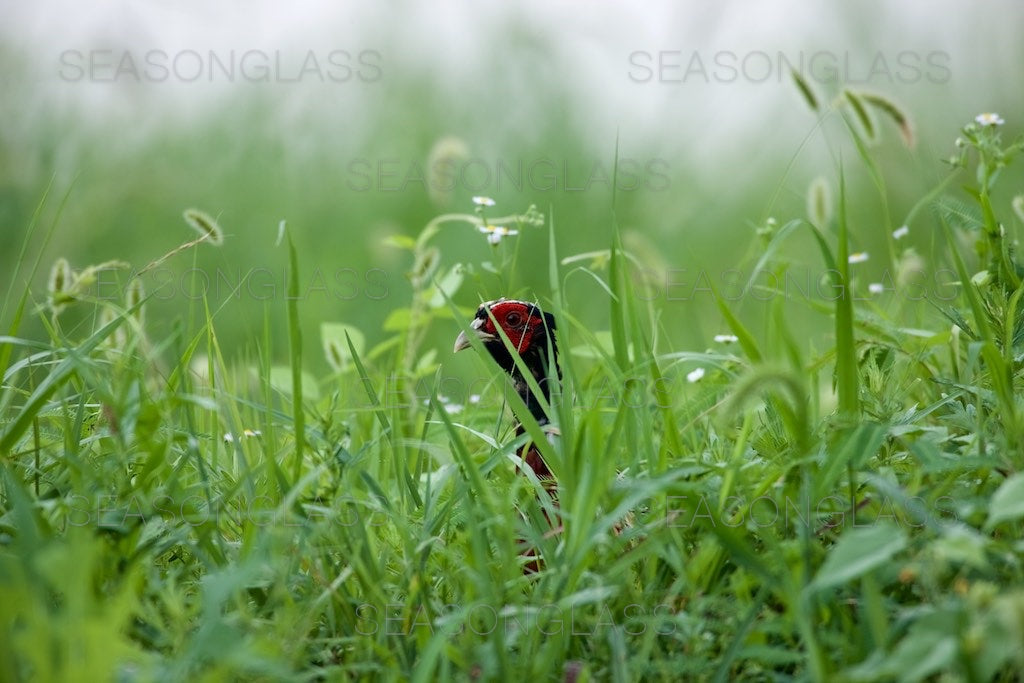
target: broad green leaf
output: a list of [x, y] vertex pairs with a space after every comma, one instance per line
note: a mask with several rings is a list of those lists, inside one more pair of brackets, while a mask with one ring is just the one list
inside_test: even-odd
[[985, 558], [985, 546], [988, 539], [965, 525], [956, 525], [945, 531], [944, 535], [930, 544], [931, 551], [939, 558], [953, 562], [966, 564], [978, 569], [986, 569], [988, 564]]
[[405, 330], [410, 326], [412, 317], [410, 308], [396, 308], [389, 313], [382, 326], [383, 330], [395, 332]]
[[462, 283], [464, 278], [464, 270], [461, 264], [455, 264], [434, 286], [434, 291], [429, 302], [430, 308], [439, 308], [445, 305], [446, 298], [450, 298], [455, 295]]
[[882, 565], [906, 546], [907, 540], [903, 531], [897, 526], [886, 522], [863, 528], [855, 528], [843, 534], [837, 543], [831, 550], [811, 585], [818, 591], [844, 584]]
[[989, 529], [1004, 521], [1017, 519], [1024, 516], [1024, 473], [1017, 473], [1006, 479], [992, 497], [989, 506], [989, 518], [984, 528]]
[[354, 326], [342, 323], [334, 323], [326, 322], [321, 324], [321, 339], [325, 356], [327, 361], [335, 371], [340, 371], [348, 367], [351, 361], [351, 353], [345, 338], [347, 333], [352, 340], [356, 352], [362, 355], [365, 349], [365, 338], [362, 332]]
[[[291, 366], [278, 365], [270, 368], [270, 384], [276, 390], [287, 396], [291, 396], [293, 388], [292, 381], [292, 370]], [[315, 401], [319, 399], [319, 392], [316, 379], [312, 374], [304, 370], [301, 374], [302, 391], [303, 395]]]

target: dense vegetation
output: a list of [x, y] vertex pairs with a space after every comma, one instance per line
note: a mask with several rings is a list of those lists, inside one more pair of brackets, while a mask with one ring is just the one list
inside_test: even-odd
[[[734, 265], [728, 277], [672, 270], [637, 226], [620, 227], [621, 199], [610, 191], [585, 215], [480, 200], [419, 221], [421, 228], [378, 238], [407, 272], [403, 279], [368, 253], [339, 279], [307, 265], [324, 263], [312, 223], [281, 222], [274, 245], [242, 271], [219, 298], [209, 297], [210, 256], [242, 242], [201, 210], [185, 211], [197, 239], [128, 264], [112, 244], [94, 266], [40, 262], [65, 229], [62, 214], [84, 200], [77, 191], [43, 193], [3, 304], [7, 335], [0, 340], [0, 677], [6, 680], [310, 680], [360, 677], [598, 679], [922, 680], [946, 672], [957, 680], [1012, 680], [1024, 664], [1024, 444], [1022, 275], [1013, 239], [1024, 222], [1024, 200], [999, 185], [1022, 145], [1004, 141], [999, 117], [981, 116], [963, 128], [944, 167], [934, 160], [926, 175], [940, 179], [905, 207], [886, 181], [887, 153], [910, 142], [908, 115], [884, 98], [846, 91], [827, 107], [800, 82], [836, 156], [807, 192], [806, 211], [767, 202], [741, 249], [724, 248]], [[553, 402], [562, 439], [543, 448], [559, 480], [563, 534], [545, 534], [536, 480], [515, 474], [516, 421], [505, 375], [483, 356], [453, 360], [449, 349], [481, 300], [503, 295], [536, 301], [558, 319], [565, 389]], [[354, 293], [343, 323], [315, 298], [322, 291]], [[543, 571], [524, 575], [521, 538], [543, 550]], [[242, 325], [223, 322], [235, 305], [248, 311]], [[161, 287], [181, 287], [173, 301], [162, 300]], [[869, 256], [850, 245], [884, 244]], [[173, 286], [151, 279], [173, 271]], [[47, 292], [37, 286], [48, 266]]]

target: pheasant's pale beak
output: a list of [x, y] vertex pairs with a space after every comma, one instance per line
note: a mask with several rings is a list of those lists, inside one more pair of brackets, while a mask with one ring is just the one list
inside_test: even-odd
[[[469, 325], [479, 339], [483, 342], [487, 342], [496, 339], [495, 335], [490, 334], [479, 329], [483, 325], [484, 320], [476, 317]], [[469, 339], [465, 332], [460, 332], [455, 341], [454, 348], [454, 353], [472, 346]]]

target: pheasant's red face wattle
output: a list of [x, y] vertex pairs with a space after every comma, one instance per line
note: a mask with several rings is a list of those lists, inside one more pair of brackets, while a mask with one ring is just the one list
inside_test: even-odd
[[[554, 372], [556, 379], [561, 379], [557, 361], [557, 346], [555, 338], [555, 319], [551, 314], [543, 312], [536, 304], [518, 300], [499, 299], [481, 304], [469, 326], [501, 368], [512, 376], [517, 391], [538, 420], [546, 420], [539, 402], [533, 395], [517, 367], [510, 348], [506, 346], [498, 332], [497, 327], [501, 328], [508, 340], [511, 348], [521, 359], [539, 385], [546, 400], [550, 392], [547, 369], [551, 359], [555, 359]], [[465, 332], [458, 334], [453, 350], [458, 351], [471, 347], [469, 336]]]
[[[513, 347], [524, 357], [533, 349], [537, 339], [548, 339], [554, 328], [553, 319], [542, 312], [536, 305], [524, 301], [499, 299], [481, 304], [470, 326], [480, 339], [493, 352], [499, 347], [503, 348], [503, 344], [495, 326], [495, 320], [502, 329]], [[470, 347], [467, 336], [463, 333], [457, 338], [454, 351], [458, 351]]]
[[[512, 346], [521, 353], [530, 347], [536, 325], [543, 325], [543, 320], [537, 313], [531, 314], [530, 308], [520, 302], [509, 301], [495, 304], [491, 308], [491, 313], [509, 339]], [[493, 322], [489, 315], [481, 320], [480, 331], [500, 339]]]

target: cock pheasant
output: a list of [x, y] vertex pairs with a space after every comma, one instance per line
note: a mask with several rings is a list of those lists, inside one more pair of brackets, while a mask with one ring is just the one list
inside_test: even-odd
[[[546, 404], [550, 405], [551, 391], [548, 369], [550, 360], [554, 360], [554, 370], [550, 378], [561, 382], [561, 372], [557, 358], [557, 344], [555, 336], [555, 318], [532, 303], [502, 298], [481, 304], [469, 326], [503, 370], [511, 376], [515, 390], [539, 425], [550, 435], [557, 435], [557, 430], [552, 427], [541, 402], [534, 394], [495, 327], [495, 322], [499, 325], [535, 380]], [[531, 441], [523, 445], [517, 453], [526, 467], [530, 468], [557, 505], [557, 482], [536, 444]], [[526, 573], [539, 571], [540, 561], [534, 549], [529, 548], [521, 554], [533, 558], [523, 567]], [[469, 339], [463, 331], [456, 339], [454, 347], [455, 352], [471, 347]], [[558, 534], [561, 529], [545, 511], [545, 516], [554, 528], [549, 534]], [[524, 425], [518, 424], [516, 432], [517, 437], [525, 433]]]

